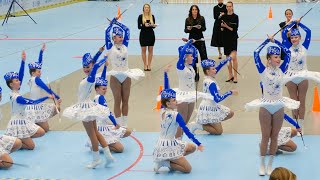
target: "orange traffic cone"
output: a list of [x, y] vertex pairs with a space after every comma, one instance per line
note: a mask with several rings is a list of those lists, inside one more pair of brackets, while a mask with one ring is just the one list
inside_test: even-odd
[[270, 6], [268, 18], [271, 19], [272, 19], [273, 15], [272, 14], [272, 10], [271, 6]]
[[[155, 108], [152, 109], [155, 110], [160, 110], [161, 108], [161, 99], [159, 102], [158, 100]], [[158, 95], [159, 97], [163, 89], [163, 86], [161, 85], [160, 84], [159, 89]]]
[[320, 102], [319, 97], [318, 88], [317, 85], [314, 89], [314, 97], [313, 101], [312, 112], [320, 112]]

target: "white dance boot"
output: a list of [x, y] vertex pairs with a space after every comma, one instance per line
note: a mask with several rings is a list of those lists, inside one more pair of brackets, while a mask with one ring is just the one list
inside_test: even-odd
[[170, 162], [171, 161], [158, 161], [160, 162], [155, 162], [154, 167], [154, 171], [157, 173], [159, 173], [160, 168], [163, 167], [168, 167], [171, 171]]
[[102, 161], [99, 156], [99, 151], [92, 151], [93, 159], [93, 160], [89, 165], [88, 163], [87, 168], [93, 169], [94, 168], [100, 164], [102, 163]]
[[122, 116], [118, 117], [116, 119], [117, 124], [119, 124], [119, 126], [122, 126], [123, 122], [122, 120]]
[[259, 175], [261, 176], [265, 176], [266, 172], [265, 171], [265, 156], [260, 156], [260, 162]]
[[272, 166], [274, 157], [274, 155], [270, 155], [268, 164], [267, 169], [267, 175], [270, 176], [273, 170]]
[[196, 129], [197, 130], [203, 130], [203, 125], [196, 122], [192, 122], [188, 124], [188, 127], [192, 133], [194, 133]]
[[128, 116], [122, 116], [123, 125], [121, 126], [126, 127], [127, 127], [128, 120]]
[[105, 166], [105, 167], [109, 167], [107, 166], [115, 161], [115, 160], [110, 151], [109, 147], [108, 146], [104, 148], [103, 147], [103, 151], [106, 159]]

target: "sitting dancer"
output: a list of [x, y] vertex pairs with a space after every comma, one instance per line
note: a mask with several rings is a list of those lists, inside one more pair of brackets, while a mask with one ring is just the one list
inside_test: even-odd
[[28, 105], [26, 109], [26, 112], [28, 117], [30, 121], [34, 122], [45, 130], [45, 132], [49, 131], [49, 127], [48, 120], [59, 112], [60, 107], [60, 101], [61, 103], [60, 97], [49, 88], [40, 78], [42, 71], [41, 72], [42, 65], [42, 61], [43, 53], [45, 49], [45, 44], [44, 44], [41, 50], [39, 55], [38, 62], [28, 63], [29, 68], [29, 72], [31, 76], [31, 77], [29, 81], [30, 91], [30, 98], [33, 99], [38, 99], [44, 95], [49, 94], [54, 96], [58, 101], [58, 106], [57, 106], [53, 103], [42, 103], [35, 105]]
[[26, 57], [25, 51], [22, 54], [22, 59], [20, 68], [19, 73], [15, 72], [9, 72], [4, 75], [4, 78], [8, 87], [12, 90], [10, 97], [11, 103], [11, 107], [12, 115], [10, 120], [8, 123], [5, 135], [19, 138], [22, 142], [22, 148], [32, 150], [35, 148], [35, 144], [31, 138], [34, 138], [43, 136], [45, 132], [43, 129], [29, 120], [27, 118], [25, 110], [26, 106], [29, 105], [38, 104], [48, 99], [48, 98], [53, 99], [53, 95], [46, 96], [36, 100], [33, 100], [22, 97], [19, 93], [20, 88], [23, 80], [24, 72], [24, 68]]
[[161, 92], [161, 103], [164, 108], [161, 113], [161, 119], [162, 117], [160, 135], [153, 153], [154, 161], [155, 163], [154, 170], [157, 174], [161, 167], [167, 167], [173, 170], [182, 171], [180, 172], [189, 173], [191, 170], [191, 166], [187, 160], [186, 160], [185, 156], [190, 154], [194, 152], [197, 148], [194, 144], [184, 142], [175, 138], [177, 127], [180, 126], [187, 136], [190, 139], [198, 146], [198, 150], [202, 151], [204, 148], [201, 144], [188, 129], [181, 115], [174, 110], [177, 108], [176, 95], [175, 91], [169, 88], [169, 82], [167, 74], [169, 67], [166, 67], [164, 75], [164, 84], [165, 89]]
[[233, 90], [229, 91], [222, 95], [218, 94], [220, 89], [216, 82], [214, 78], [223, 66], [232, 59], [233, 53], [231, 53], [231, 56], [224, 60], [220, 62], [218, 66], [215, 66], [215, 61], [208, 59], [201, 62], [205, 76], [203, 82], [203, 92], [214, 97], [210, 99], [204, 98], [200, 104], [198, 109], [198, 113], [196, 118], [196, 122], [190, 123], [189, 126], [192, 132], [198, 129], [200, 130], [204, 130], [208, 132], [213, 135], [221, 135], [223, 132], [223, 130], [221, 122], [229, 119], [233, 117], [234, 114], [235, 113], [228, 108], [218, 103], [231, 95], [238, 95], [238, 90]]

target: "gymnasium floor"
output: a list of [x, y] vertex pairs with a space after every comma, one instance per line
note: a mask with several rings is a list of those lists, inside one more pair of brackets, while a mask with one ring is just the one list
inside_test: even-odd
[[[8, 171], [0, 170], [0, 179], [74, 179], [78, 180], [101, 179], [193, 179], [197, 178], [226, 180], [241, 179], [268, 179], [268, 177], [258, 177], [258, 148], [260, 128], [258, 121], [258, 112], [244, 112], [244, 104], [260, 96], [259, 77], [252, 58], [253, 51], [266, 38], [266, 34], [274, 34], [278, 29], [278, 24], [285, 19], [284, 10], [290, 7], [294, 12], [295, 18], [300, 17], [314, 4], [234, 4], [235, 12], [240, 18], [238, 55], [240, 77], [237, 84], [231, 84], [223, 82], [227, 79], [226, 67], [216, 77], [222, 92], [232, 89], [239, 89], [239, 95], [231, 97], [221, 103], [235, 110], [235, 116], [230, 120], [223, 123], [224, 131], [223, 136], [211, 136], [201, 133], [197, 136], [205, 147], [205, 152], [197, 152], [187, 157], [193, 167], [191, 174], [171, 173], [164, 168], [160, 174], [153, 174], [152, 151], [158, 136], [160, 116], [158, 111], [153, 111], [159, 86], [163, 84], [163, 67], [168, 64], [175, 65], [177, 58], [177, 47], [184, 43], [179, 39], [189, 36], [183, 32], [185, 19], [191, 4], [162, 4], [155, 0], [151, 5], [153, 13], [159, 26], [155, 31], [157, 38], [151, 72], [146, 72], [146, 77], [132, 83], [129, 107], [129, 121], [128, 126], [134, 128], [136, 132], [131, 136], [122, 141], [125, 146], [125, 153], [114, 155], [117, 160], [112, 167], [106, 169], [102, 166], [94, 170], [85, 169], [85, 165], [91, 160], [91, 155], [84, 145], [87, 138], [81, 123], [57, 116], [50, 121], [52, 131], [41, 138], [35, 140], [37, 148], [33, 151], [19, 151], [11, 154], [15, 162], [29, 165], [28, 167], [14, 166]], [[106, 17], [111, 18], [115, 16], [117, 12], [116, 4], [120, 6], [122, 11], [131, 3], [135, 5], [124, 14], [122, 21], [131, 29], [131, 40], [129, 44], [129, 68], [144, 68], [140, 55], [139, 34], [137, 27], [137, 18], [145, 1], [137, 1], [127, 0], [118, 2], [84, 2], [30, 14], [39, 23], [35, 25], [28, 17], [10, 18], [8, 23], [0, 29], [0, 76], [9, 71], [18, 71], [20, 63], [22, 50], [26, 50], [27, 56], [27, 63], [37, 60], [42, 43], [47, 43], [42, 72], [42, 78], [45, 82], [48, 78], [53, 89], [59, 91], [63, 101], [62, 110], [76, 102], [78, 85], [80, 81], [84, 76], [81, 69], [81, 56], [87, 52], [95, 53], [104, 43], [104, 30], [107, 25]], [[314, 179], [320, 175], [316, 168], [320, 165], [320, 158], [317, 153], [319, 148], [320, 121], [319, 114], [311, 113], [313, 94], [313, 89], [317, 84], [310, 82], [307, 97], [306, 127], [304, 139], [309, 149], [304, 148], [300, 138], [292, 139], [299, 145], [296, 153], [287, 153], [276, 157], [274, 167], [284, 166], [296, 173], [299, 179]], [[315, 23], [314, 18], [320, 15], [319, 7], [315, 7], [302, 21], [312, 30], [312, 40], [309, 51], [308, 62], [309, 70], [319, 71], [320, 67], [318, 60], [320, 53], [320, 25]], [[204, 34], [206, 39], [207, 50], [210, 57], [217, 59], [217, 50], [210, 45], [213, 22], [212, 9], [214, 5], [200, 4], [201, 13], [206, 19], [207, 30]], [[0, 107], [3, 115], [0, 125], [0, 129], [4, 130], [10, 117], [9, 98], [9, 90], [1, 77], [0, 84], [3, 89], [3, 100]], [[169, 74], [171, 87], [176, 87], [178, 82], [176, 73], [173, 68]], [[24, 82], [20, 93], [29, 93], [27, 83], [29, 76], [26, 68]], [[110, 88], [107, 97], [109, 106], [113, 110], [113, 100]], [[267, 19], [268, 12], [271, 5], [273, 12], [273, 19]], [[284, 95], [289, 95], [284, 87]], [[203, 89], [201, 84], [198, 89]]]

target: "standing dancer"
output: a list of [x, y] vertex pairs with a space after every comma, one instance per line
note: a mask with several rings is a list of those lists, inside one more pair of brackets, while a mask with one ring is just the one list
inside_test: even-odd
[[[291, 60], [288, 68], [286, 74], [289, 78], [299, 73], [301, 77], [295, 78], [291, 81], [286, 84], [290, 97], [295, 100], [300, 101], [300, 106], [297, 110], [293, 110], [293, 117], [298, 120], [299, 125], [303, 128], [305, 113], [305, 107], [306, 95], [308, 88], [308, 84], [309, 84], [307, 79], [302, 77], [312, 76], [312, 73], [307, 70], [307, 52], [310, 44], [311, 38], [311, 30], [303, 24], [298, 20], [291, 23], [288, 27], [284, 29], [282, 33], [283, 43], [285, 47], [291, 50]], [[298, 28], [292, 28], [290, 32], [290, 42], [287, 37], [288, 28], [291, 28], [293, 26], [299, 26], [306, 32], [306, 36], [303, 44], [300, 44], [301, 39], [301, 35]]]
[[228, 69], [229, 79], [225, 82], [229, 82], [234, 81], [232, 82], [236, 83], [238, 82], [237, 75], [238, 65], [237, 56], [238, 36], [239, 38], [237, 31], [238, 31], [239, 23], [239, 19], [238, 15], [234, 13], [233, 3], [230, 1], [226, 3], [227, 13], [221, 17], [222, 21], [221, 26], [223, 33], [223, 41], [224, 53], [228, 58], [232, 52], [235, 53], [234, 58], [233, 56], [232, 61], [229, 62]]
[[[131, 78], [137, 79], [144, 76], [143, 70], [137, 69], [128, 69], [128, 55], [127, 48], [129, 43], [130, 35], [130, 30], [126, 26], [121, 23], [117, 21], [118, 17], [112, 20], [105, 33], [106, 48], [110, 51], [107, 52], [112, 68], [112, 70], [108, 72], [108, 75], [111, 75], [110, 80], [110, 86], [113, 94], [114, 100], [114, 113], [118, 123], [122, 126], [126, 126], [128, 121], [128, 117], [129, 105], [128, 105], [130, 93], [131, 85]], [[112, 28], [112, 36], [110, 34]], [[117, 26], [112, 26], [115, 24]]]
[[8, 87], [13, 91], [10, 96], [11, 104], [11, 118], [8, 123], [5, 135], [16, 137], [22, 140], [22, 148], [32, 150], [35, 148], [35, 144], [31, 138], [35, 138], [43, 136], [45, 132], [42, 128], [27, 119], [27, 116], [25, 110], [26, 106], [29, 105], [38, 104], [48, 99], [48, 98], [53, 99], [53, 96], [51, 95], [35, 100], [28, 99], [21, 96], [19, 93], [19, 91], [23, 80], [26, 55], [24, 51], [22, 53], [22, 59], [20, 67], [19, 73], [15, 72], [9, 72], [4, 75], [4, 78]]
[[[141, 52], [144, 65], [144, 71], [151, 71], [151, 64], [153, 56], [153, 49], [155, 41], [155, 35], [153, 29], [157, 27], [155, 23], [155, 18], [153, 14], [151, 13], [151, 9], [150, 4], [144, 4], [143, 8], [143, 12], [138, 18], [138, 29], [141, 29], [139, 37], [139, 40], [141, 48]], [[146, 53], [148, 47], [148, 60], [146, 57]]]
[[178, 140], [175, 137], [178, 126], [180, 126], [189, 138], [198, 146], [198, 150], [203, 151], [204, 148], [201, 144], [188, 129], [182, 117], [179, 113], [173, 110], [177, 108], [176, 96], [176, 92], [169, 88], [169, 81], [167, 73], [169, 69], [169, 65], [165, 70], [164, 77], [164, 85], [165, 89], [161, 92], [161, 104], [165, 108], [161, 110], [161, 126], [160, 135], [153, 153], [154, 161], [155, 163], [154, 170], [157, 174], [161, 167], [167, 167], [171, 169], [186, 173], [191, 172], [191, 166], [184, 156], [188, 155], [192, 153], [197, 149], [195, 145]]
[[[296, 128], [286, 127], [281, 127], [280, 131], [279, 132], [277, 143], [278, 145], [278, 149], [276, 153], [277, 154], [281, 154], [283, 150], [284, 151], [289, 152], [293, 152], [297, 149], [297, 145], [291, 140], [291, 138], [297, 136], [298, 132], [301, 132], [301, 128], [300, 127], [296, 122], [296, 121], [286, 114], [284, 114], [284, 120], [285, 120], [294, 126]], [[261, 82], [260, 83], [261, 89], [263, 95], [263, 86]], [[268, 147], [270, 147], [270, 143], [268, 143]], [[269, 148], [268, 151], [269, 153]], [[269, 154], [268, 152], [267, 154]]]
[[213, 135], [221, 135], [223, 132], [223, 130], [221, 122], [229, 119], [233, 117], [234, 113], [229, 108], [217, 103], [222, 101], [226, 98], [231, 95], [238, 95], [238, 90], [233, 90], [229, 91], [222, 95], [218, 94], [220, 89], [216, 82], [214, 78], [224, 65], [231, 61], [234, 56], [234, 52], [230, 57], [220, 62], [218, 66], [215, 66], [215, 61], [208, 59], [201, 62], [202, 67], [205, 75], [203, 83], [203, 92], [207, 94], [213, 98], [209, 99], [206, 98], [202, 100], [198, 109], [198, 113], [196, 118], [196, 122], [190, 123], [191, 132], [193, 132], [197, 129], [206, 131]]
[[42, 97], [47, 94], [53, 95], [58, 101], [58, 106], [56, 107], [54, 103], [42, 103], [35, 105], [28, 105], [26, 109], [26, 112], [29, 120], [35, 123], [41, 127], [47, 132], [49, 131], [49, 127], [48, 120], [52, 117], [58, 113], [57, 110], [59, 111], [61, 101], [59, 96], [55, 93], [42, 81], [40, 77], [42, 73], [41, 68], [43, 67], [42, 66], [43, 53], [46, 47], [44, 43], [43, 46], [41, 50], [39, 55], [38, 62], [28, 63], [29, 68], [29, 72], [31, 76], [31, 77], [28, 84], [29, 84], [30, 88], [30, 98], [33, 99], [38, 99]]
[[[203, 33], [206, 29], [205, 18], [202, 16], [201, 16], [199, 7], [196, 5], [192, 5], [190, 8], [188, 16], [185, 21], [185, 27], [184, 31], [185, 33], [189, 33], [189, 39], [193, 39], [198, 40], [204, 38]], [[202, 61], [203, 60], [207, 59], [207, 53], [206, 48], [205, 41], [198, 41], [194, 43], [194, 45], [198, 50]], [[198, 82], [199, 80], [199, 73], [196, 66], [198, 62], [198, 59], [196, 59], [196, 61], [193, 65], [193, 67], [196, 72], [195, 81]]]
[[[196, 61], [197, 55], [197, 50], [192, 44], [196, 40], [191, 39], [183, 46], [179, 46], [179, 59], [176, 65], [179, 81], [179, 88], [172, 89], [177, 93], [177, 110], [185, 121], [185, 124], [188, 124], [194, 109], [196, 98], [202, 97], [203, 93], [196, 94], [195, 85], [195, 78], [194, 78], [196, 74], [194, 68], [193, 70], [193, 65]], [[178, 127], [176, 138], [181, 139], [183, 133], [182, 128]]]
[[215, 20], [213, 28], [212, 38], [211, 41], [211, 46], [217, 47], [219, 54], [219, 59], [222, 59], [221, 47], [223, 47], [223, 41], [222, 43], [223, 37], [222, 39], [223, 33], [221, 30], [221, 17], [226, 14], [227, 14], [227, 11], [226, 6], [223, 2], [223, 0], [218, 0], [218, 4], [213, 8], [213, 16]]
[[89, 52], [84, 55], [82, 60], [83, 70], [87, 77], [80, 82], [78, 94], [78, 103], [67, 108], [66, 108], [62, 115], [71, 119], [81, 120], [88, 135], [90, 139], [92, 145], [93, 161], [87, 165], [87, 168], [94, 168], [103, 162], [102, 161], [99, 156], [98, 145], [100, 144], [102, 146], [106, 160], [105, 167], [106, 167], [115, 160], [114, 159], [111, 154], [108, 145], [105, 140], [103, 136], [98, 132], [96, 122], [96, 118], [104, 118], [109, 116], [110, 112], [108, 108], [99, 104], [93, 102], [90, 98], [90, 94], [94, 86], [95, 79], [98, 68], [107, 63], [107, 55], [101, 60], [99, 62], [95, 63], [103, 51], [103, 48], [100, 49], [95, 56], [93, 60]]
[[[267, 154], [269, 139], [271, 139], [270, 145], [269, 147], [270, 151], [269, 152], [270, 156], [267, 168], [267, 174], [270, 175], [272, 171], [272, 163], [278, 147], [278, 144], [277, 144], [279, 132], [282, 126], [284, 114], [284, 107], [291, 109], [297, 109], [299, 106], [299, 102], [286, 97], [282, 97], [282, 88], [284, 81], [284, 74], [290, 61], [290, 51], [282, 45], [279, 41], [275, 40], [274, 41], [273, 37], [267, 39], [255, 50], [254, 54], [254, 58], [256, 65], [257, 69], [261, 76], [261, 80], [264, 90], [263, 97], [246, 104], [246, 110], [252, 110], [250, 109], [260, 108], [259, 113], [259, 117], [262, 134], [262, 137], [260, 147], [260, 162], [259, 175], [263, 177], [266, 173], [265, 161], [265, 157]], [[282, 48], [276, 46], [272, 46], [268, 47], [267, 54], [267, 59], [268, 63], [267, 67], [262, 63], [259, 55], [261, 51], [270, 41], [275, 43]], [[286, 54], [285, 59], [280, 66], [280, 56], [281, 48]]]
[[[120, 138], [124, 138], [129, 136], [132, 132], [132, 130], [128, 128], [125, 128], [121, 127], [117, 124], [115, 119], [112, 113], [110, 111], [110, 115], [108, 117], [100, 118], [97, 119], [97, 127], [98, 131], [105, 139], [108, 144], [111, 151], [119, 153], [123, 152], [124, 148], [120, 141]], [[106, 94], [107, 90], [108, 82], [105, 77], [106, 77], [106, 71], [107, 67], [105, 65], [104, 68], [102, 72], [101, 77], [96, 78], [95, 85], [96, 94], [97, 94], [94, 99], [94, 102], [108, 108], [107, 102], [104, 96]], [[113, 125], [108, 124], [107, 122], [108, 118], [112, 121]], [[92, 150], [92, 146], [90, 142], [86, 143]]]

